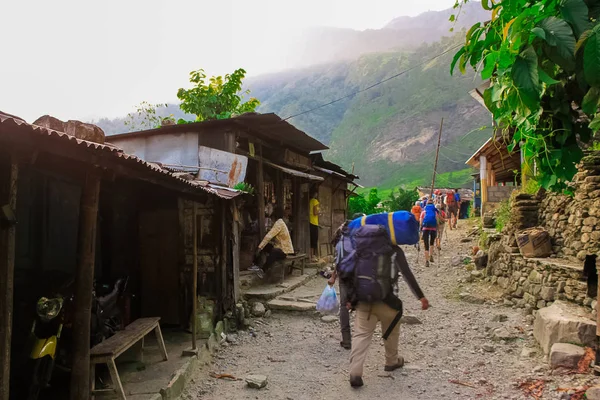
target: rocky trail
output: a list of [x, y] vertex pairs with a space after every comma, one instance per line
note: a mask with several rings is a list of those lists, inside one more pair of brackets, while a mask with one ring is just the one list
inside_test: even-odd
[[[400, 351], [407, 363], [404, 368], [391, 373], [383, 371], [384, 355], [380, 330], [376, 332], [365, 366], [364, 387], [357, 390], [351, 388], [348, 382], [349, 351], [339, 347], [339, 325], [336, 318], [323, 318], [314, 311], [302, 312], [273, 311], [269, 316], [250, 320], [250, 329], [230, 336], [212, 362], [196, 372], [181, 399], [276, 399], [291, 400], [359, 398], [366, 399], [384, 398], [406, 399], [581, 399], [584, 395], [576, 389], [594, 384], [595, 378], [591, 373], [577, 375], [566, 371], [551, 371], [533, 336], [533, 316], [530, 309], [520, 309], [501, 297], [501, 289], [485, 281], [480, 271], [470, 271], [468, 256], [476, 243], [464, 240], [469, 230], [468, 221], [463, 224], [444, 239], [442, 251], [430, 268], [425, 268], [422, 253], [418, 264], [416, 250], [411, 247], [405, 249], [410, 264], [431, 305], [430, 310], [422, 311], [406, 285], [401, 284], [401, 296], [404, 302], [405, 317], [400, 332]], [[289, 293], [288, 297], [316, 301], [327, 282], [318, 277]], [[249, 388], [244, 378], [253, 374], [267, 377], [267, 385], [261, 389]]]

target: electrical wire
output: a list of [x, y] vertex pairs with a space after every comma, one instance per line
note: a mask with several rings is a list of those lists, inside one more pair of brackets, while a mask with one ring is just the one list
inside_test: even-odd
[[453, 151], [455, 153], [459, 155], [470, 157], [472, 156], [472, 152], [471, 154], [463, 153], [449, 147], [442, 145], [441, 146], [441, 147], [447, 150]]
[[443, 176], [441, 176], [441, 174], [437, 172], [435, 172], [436, 176], [436, 179], [441, 179], [445, 181], [450, 187], [459, 187], [463, 185], [465, 183], [459, 183], [450, 181], [449, 179]]
[[464, 161], [457, 161], [452, 159], [440, 152], [439, 154], [442, 156], [447, 160], [454, 163], [460, 164], [464, 164]]
[[443, 52], [438, 54], [431, 58], [423, 61], [407, 69], [389, 77], [367, 87], [354, 92], [339, 98], [305, 111], [289, 116], [282, 120], [285, 121], [317, 110], [324, 107], [328, 106], [366, 91], [393, 79], [403, 75], [411, 71], [436, 59], [446, 54], [463, 46], [463, 43], [458, 45], [450, 48]]

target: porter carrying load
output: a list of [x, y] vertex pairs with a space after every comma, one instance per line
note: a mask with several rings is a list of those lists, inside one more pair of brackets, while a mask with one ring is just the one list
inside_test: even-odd
[[419, 224], [413, 214], [407, 211], [399, 211], [391, 213], [384, 213], [374, 214], [355, 219], [349, 223], [349, 228], [353, 230], [365, 225], [381, 225], [386, 229], [390, 237], [390, 240], [393, 245], [416, 245], [419, 241]]

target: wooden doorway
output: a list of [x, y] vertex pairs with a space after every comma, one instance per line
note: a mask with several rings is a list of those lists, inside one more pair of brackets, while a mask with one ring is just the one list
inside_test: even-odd
[[141, 288], [141, 312], [143, 317], [156, 316], [161, 317], [161, 323], [174, 324], [180, 324], [179, 301], [179, 283], [178, 250], [179, 234], [178, 211], [176, 207], [172, 209], [161, 209], [141, 212], [140, 216]]

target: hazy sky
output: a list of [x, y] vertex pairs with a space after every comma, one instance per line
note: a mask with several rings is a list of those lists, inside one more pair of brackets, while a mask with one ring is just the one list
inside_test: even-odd
[[203, 67], [209, 75], [228, 73], [242, 66], [252, 75], [288, 68], [282, 49], [300, 39], [303, 30], [317, 25], [359, 29], [380, 28], [395, 17], [403, 15], [413, 16], [425, 11], [446, 9], [454, 5], [454, 0], [256, 0], [249, 1], [235, 0], [161, 0], [108, 0], [92, 2], [77, 0], [24, 0], [3, 2], [0, 35], [3, 40], [0, 55], [0, 110], [21, 116], [30, 122], [46, 113], [62, 119], [86, 119], [103, 116], [112, 117], [124, 115], [141, 101], [162, 102], [175, 101], [177, 89], [188, 85], [188, 72]]

